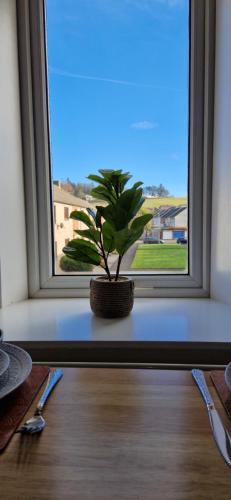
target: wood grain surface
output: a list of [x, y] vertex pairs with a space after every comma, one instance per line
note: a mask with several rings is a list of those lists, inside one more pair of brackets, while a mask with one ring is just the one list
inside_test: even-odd
[[[231, 500], [231, 471], [218, 452], [211, 433], [206, 410], [198, 390], [191, 377], [190, 371], [168, 371], [129, 369], [90, 368], [66, 368], [62, 379], [51, 396], [44, 413], [48, 425], [40, 436], [21, 436], [16, 434], [5, 451], [0, 457], [0, 498], [5, 500], [70, 500], [203, 500]], [[231, 423], [226, 416], [213, 387], [209, 381], [217, 408], [231, 433]], [[28, 417], [33, 412], [34, 404], [28, 413]]]

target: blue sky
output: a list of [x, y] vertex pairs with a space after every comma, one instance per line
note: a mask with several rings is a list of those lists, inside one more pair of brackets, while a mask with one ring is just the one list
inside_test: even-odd
[[141, 180], [147, 185], [163, 183], [173, 195], [178, 196], [187, 194], [188, 101], [188, 0], [46, 0], [49, 89], [53, 178], [58, 179], [69, 178], [76, 182], [83, 182], [89, 173], [94, 173], [100, 168], [120, 168], [132, 172], [134, 180]]

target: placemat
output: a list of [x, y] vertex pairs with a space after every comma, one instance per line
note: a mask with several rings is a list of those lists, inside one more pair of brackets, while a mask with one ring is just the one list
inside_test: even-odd
[[213, 370], [210, 372], [210, 376], [215, 386], [219, 396], [228, 414], [230, 419], [231, 419], [231, 392], [227, 386], [225, 381], [224, 372], [223, 370]]
[[34, 365], [29, 376], [26, 380], [20, 387], [0, 401], [0, 453], [2, 452], [15, 432], [38, 392], [46, 378], [50, 370], [48, 366], [38, 365]]

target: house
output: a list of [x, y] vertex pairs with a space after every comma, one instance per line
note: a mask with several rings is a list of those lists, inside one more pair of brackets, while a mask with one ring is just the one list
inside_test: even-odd
[[171, 241], [175, 241], [179, 238], [187, 238], [188, 234], [188, 212], [187, 205], [182, 205], [178, 206], [165, 206], [154, 209], [153, 224], [153, 236], [159, 239]]
[[86, 208], [90, 205], [86, 201], [74, 196], [68, 192], [62, 189], [59, 185], [53, 184], [53, 210], [54, 232], [54, 240], [55, 256], [56, 260], [60, 258], [63, 253], [62, 250], [65, 245], [72, 239], [76, 236], [75, 230], [80, 229], [86, 229], [86, 227], [81, 221], [77, 221], [70, 219], [70, 215], [73, 210], [81, 210], [87, 212]]

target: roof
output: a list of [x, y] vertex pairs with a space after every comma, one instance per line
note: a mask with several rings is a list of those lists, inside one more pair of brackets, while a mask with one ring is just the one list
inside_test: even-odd
[[154, 216], [157, 217], [165, 218], [170, 217], [172, 218], [177, 216], [178, 215], [187, 208], [187, 205], [182, 205], [180, 206], [174, 206], [166, 208], [166, 207], [161, 208], [161, 207], [156, 209], [154, 213]]
[[73, 206], [85, 208], [89, 207], [89, 203], [88, 202], [69, 193], [58, 186], [54, 184], [53, 185], [53, 198], [54, 202], [60, 203]]

